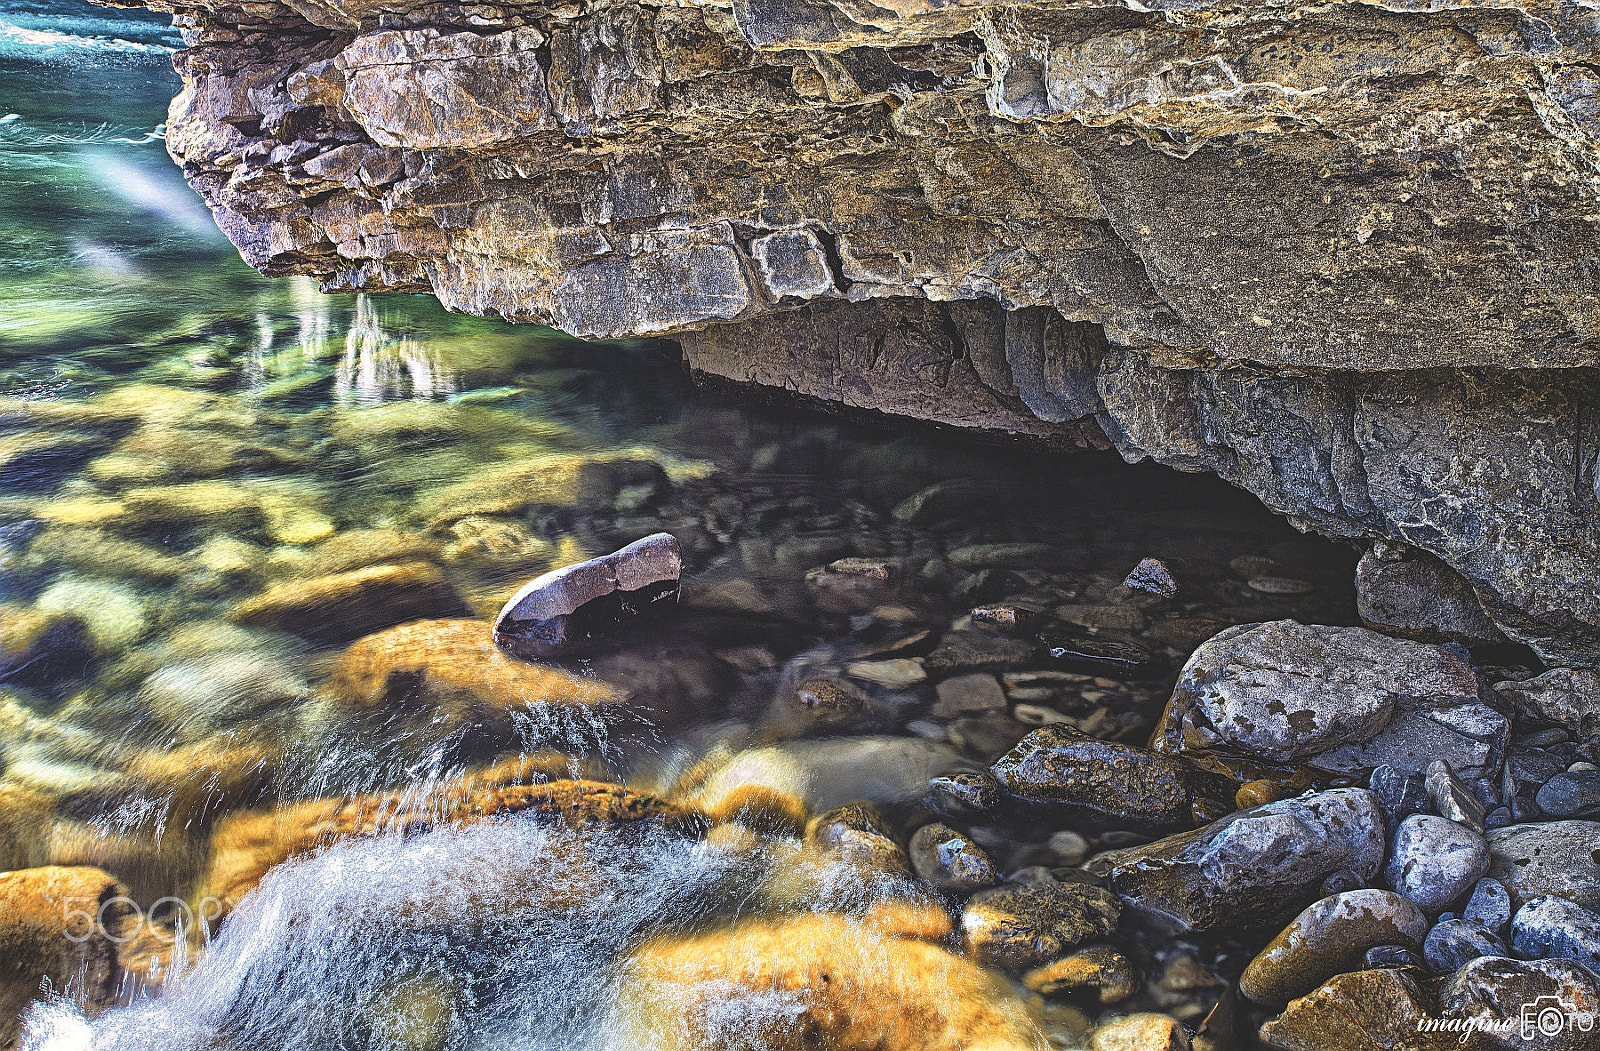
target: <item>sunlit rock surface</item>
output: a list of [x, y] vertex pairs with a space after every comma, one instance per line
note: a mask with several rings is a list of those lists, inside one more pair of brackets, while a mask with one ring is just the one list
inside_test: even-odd
[[452, 309], [543, 322], [589, 337], [679, 333], [690, 366], [705, 374], [780, 387], [845, 405], [1082, 445], [1111, 441], [1125, 456], [1220, 473], [1299, 522], [1336, 537], [1387, 539], [1432, 553], [1466, 580], [1503, 631], [1560, 663], [1600, 662], [1597, 329], [1600, 82], [1593, 70], [1600, 13], [1570, 0], [1413, 5], [863, 3], [828, 0], [547, 4], [198, 1], [173, 5], [190, 48], [176, 58], [187, 85], [172, 105], [167, 145], [246, 259], [269, 274], [314, 274], [327, 288], [431, 291]]

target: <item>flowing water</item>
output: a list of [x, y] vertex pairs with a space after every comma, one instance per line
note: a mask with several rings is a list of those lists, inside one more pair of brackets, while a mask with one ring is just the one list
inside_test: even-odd
[[[109, 1004], [69, 981], [31, 1011], [25, 1046], [36, 1048], [516, 1048], [944, 1046], [870, 1016], [896, 1005], [944, 1020], [956, 1046], [1073, 1046], [1099, 1007], [1049, 1004], [962, 960], [945, 902], [906, 872], [802, 836], [804, 813], [727, 814], [741, 785], [764, 785], [818, 812], [864, 797], [878, 804], [897, 839], [927, 820], [930, 775], [982, 768], [1040, 722], [1063, 721], [1101, 737], [1142, 744], [1157, 721], [1178, 665], [1200, 639], [1230, 623], [1277, 618], [1353, 623], [1352, 552], [1305, 538], [1224, 484], [1083, 452], [1070, 455], [881, 429], [697, 390], [662, 346], [581, 344], [549, 330], [450, 316], [424, 296], [324, 297], [302, 279], [267, 281], [243, 266], [165, 156], [160, 138], [175, 35], [150, 17], [55, 1], [2, 0], [0, 26], [0, 869], [91, 864], [116, 876], [128, 896], [98, 918], [122, 948], [125, 973]], [[685, 602], [672, 621], [547, 681], [469, 645], [526, 578], [665, 529], [685, 547]], [[699, 821], [551, 823], [506, 800], [531, 784], [574, 777], [619, 784], [722, 816], [709, 834]], [[1159, 1009], [1193, 1022], [1217, 1000], [1226, 946], [1139, 941], [1148, 989], [1118, 1010]], [[346, 647], [403, 622], [448, 618], [454, 625], [367, 659], [379, 667], [425, 649], [442, 686], [380, 706], [349, 689]], [[976, 822], [966, 827], [1006, 871], [1074, 863], [1054, 826]], [[961, 671], [989, 676], [991, 703], [941, 711], [926, 662], [951, 631], [979, 651]], [[1117, 586], [1143, 557], [1165, 559], [1183, 589], [1167, 602]], [[1037, 622], [1018, 640], [971, 623], [970, 609], [1006, 602]], [[887, 567], [889, 578], [817, 569], [848, 557]], [[819, 994], [812, 967], [832, 958], [846, 990]], [[1088, 834], [1088, 849], [1136, 840], [1115, 830]]]

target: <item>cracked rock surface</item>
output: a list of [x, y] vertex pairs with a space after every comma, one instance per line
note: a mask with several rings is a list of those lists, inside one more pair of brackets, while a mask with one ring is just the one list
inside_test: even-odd
[[314, 274], [328, 290], [430, 291], [451, 309], [551, 324], [583, 336], [673, 335], [699, 373], [790, 390], [849, 406], [1075, 445], [1113, 445], [1126, 457], [1219, 473], [1309, 529], [1425, 551], [1461, 577], [1500, 629], [1556, 664], [1600, 664], [1600, 376], [1600, 297], [1595, 296], [1600, 227], [1600, 9], [1570, 0], [1296, 3], [863, 0], [457, 2], [453, 0], [151, 0], [174, 13], [190, 47], [176, 57], [186, 87], [171, 107], [168, 146], [246, 259], [268, 274]]

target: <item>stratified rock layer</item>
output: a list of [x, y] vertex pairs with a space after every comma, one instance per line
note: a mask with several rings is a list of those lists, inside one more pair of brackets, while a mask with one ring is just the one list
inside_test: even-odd
[[1221, 474], [1300, 523], [1336, 537], [1380, 539], [1429, 552], [1465, 581], [1501, 629], [1557, 663], [1600, 664], [1599, 359], [1600, 76], [1594, 72], [1600, 12], [1576, 0], [1508, 0], [1502, 4], [962, 3], [765, 0], [524, 4], [354, 0], [151, 0], [175, 8], [190, 47], [176, 59], [187, 85], [170, 112], [168, 146], [248, 261], [270, 274], [312, 273], [330, 290], [431, 290], [451, 309], [549, 323], [586, 337], [677, 333], [694, 370], [868, 409], [1079, 444], [1113, 443], [1124, 456]]

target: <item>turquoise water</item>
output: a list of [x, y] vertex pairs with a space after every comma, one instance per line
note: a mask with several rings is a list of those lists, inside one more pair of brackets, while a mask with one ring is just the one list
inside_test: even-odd
[[[914, 877], [828, 854], [786, 822], [720, 820], [710, 835], [556, 830], [533, 821], [441, 819], [439, 799], [575, 772], [714, 811], [729, 785], [756, 784], [791, 795], [811, 814], [862, 796], [880, 804], [898, 839], [925, 819], [928, 775], [984, 766], [1045, 717], [1133, 743], [1149, 737], [1180, 661], [1210, 630], [1249, 619], [1353, 622], [1352, 552], [1303, 537], [1222, 483], [1094, 455], [1061, 456], [789, 411], [694, 389], [668, 345], [585, 345], [553, 331], [448, 315], [425, 296], [324, 297], [303, 279], [266, 280], [242, 264], [164, 153], [160, 135], [175, 37], [148, 16], [10, 0], [0, 4], [0, 822], [0, 870], [92, 864], [118, 879], [135, 914], [113, 1003], [70, 983], [30, 1017], [32, 1048], [607, 1048], [667, 1046], [660, 1026], [676, 1023], [640, 970], [692, 933], [754, 937], [774, 923], [799, 945], [843, 916], [874, 996], [948, 999], [953, 986], [1017, 1015], [992, 1046], [1072, 1046], [1099, 1009], [1043, 1005], [949, 950], [916, 962], [870, 918], [886, 903], [952, 916]], [[568, 666], [552, 700], [529, 697], [532, 670], [489, 683], [482, 654], [440, 658], [470, 686], [371, 709], [341, 693], [339, 669], [361, 637], [420, 619], [485, 620], [527, 578], [664, 529], [686, 552], [685, 608], [676, 620], [614, 654]], [[1001, 659], [1008, 707], [977, 719], [936, 716], [933, 679], [886, 684], [853, 665], [920, 660], [982, 603], [1017, 605], [1049, 636], [1132, 658], [1067, 668], [1042, 649]], [[714, 996], [697, 983], [699, 1046], [782, 1046], [814, 1009], [801, 993], [724, 979]], [[300, 852], [259, 884], [235, 871], [246, 833], [292, 839], [328, 802], [377, 794], [429, 815]], [[1049, 827], [974, 827], [1006, 872], [1049, 862]], [[1145, 556], [1167, 559], [1184, 588], [1170, 603], [1135, 602], [1115, 586]], [[1194, 994], [1146, 992], [1135, 1005], [1197, 1019], [1219, 995], [1202, 981]], [[1146, 945], [1150, 980], [1181, 958], [1225, 972], [1216, 948]], [[841, 557], [881, 562], [892, 579], [881, 589], [814, 572]], [[567, 702], [588, 683], [629, 693], [616, 708]], [[844, 717], [807, 707], [816, 696], [845, 697]], [[1249, 586], [1263, 575], [1298, 581], [1283, 594]]]

